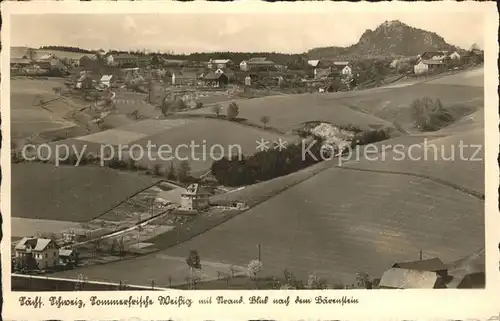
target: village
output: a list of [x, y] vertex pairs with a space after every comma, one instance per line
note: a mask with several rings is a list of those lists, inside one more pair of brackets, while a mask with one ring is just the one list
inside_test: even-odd
[[[169, 88], [189, 88], [202, 92], [206, 90], [224, 90], [232, 86], [271, 90], [285, 93], [346, 91], [373, 87], [396, 82], [404, 78], [420, 77], [464, 68], [464, 66], [480, 62], [483, 55], [482, 51], [477, 49], [448, 52], [442, 51], [416, 53], [414, 57], [404, 57], [392, 59], [384, 58], [367, 61], [337, 61], [330, 59], [305, 60], [291, 71], [288, 66], [278, 64], [264, 57], [250, 57], [240, 62], [215, 57], [207, 61], [177, 60], [164, 58], [156, 54], [111, 53], [102, 50], [89, 54], [72, 54], [67, 57], [60, 57], [53, 53], [39, 54], [37, 50], [25, 48], [13, 48], [11, 54], [11, 76], [63, 76], [68, 78], [68, 85], [83, 90], [100, 90], [124, 87], [137, 91], [150, 93], [151, 82], [161, 83], [165, 92]], [[191, 103], [189, 108], [196, 108], [196, 103]], [[149, 95], [150, 103], [154, 103]]]
[[[302, 54], [212, 52], [183, 54], [138, 51], [94, 50], [62, 46], [10, 47], [11, 102], [14, 117], [11, 145], [13, 192], [11, 266], [17, 289], [37, 288], [36, 277], [44, 277], [65, 278], [75, 284], [66, 290], [98, 289], [96, 282], [128, 282], [151, 288], [248, 288], [261, 281], [259, 289], [313, 288], [366, 289], [437, 288], [474, 288], [484, 286], [484, 248], [477, 250], [482, 241], [479, 213], [484, 201], [484, 185], [477, 176], [478, 166], [456, 165], [470, 174], [456, 175], [449, 163], [436, 165], [371, 162], [341, 165], [300, 157], [300, 143], [309, 140], [332, 144], [331, 154], [340, 157], [347, 147], [355, 149], [394, 138], [409, 146], [413, 140], [455, 138], [463, 131], [478, 141], [478, 117], [468, 119], [482, 111], [484, 51], [473, 45], [469, 50], [459, 49], [414, 52], [412, 56], [318, 56]], [[102, 161], [102, 146], [140, 146], [155, 144], [182, 145], [190, 141], [208, 141], [208, 146], [237, 144], [242, 147], [243, 161], [225, 155], [220, 159], [163, 161], [132, 157]], [[20, 154], [26, 145], [53, 147], [59, 145], [88, 147], [79, 163], [71, 154], [61, 164], [43, 154], [26, 161]], [[463, 240], [451, 250], [437, 244], [439, 235], [452, 236], [460, 227], [445, 228], [451, 219], [441, 212], [449, 205], [451, 214], [471, 223], [470, 242]], [[419, 102], [447, 115], [422, 117], [414, 112]], [[274, 145], [283, 140], [290, 145], [282, 150], [254, 148], [260, 139]], [[419, 224], [429, 224], [431, 238], [412, 230], [417, 218]], [[345, 249], [336, 246], [335, 237], [350, 234]], [[401, 175], [390, 179], [377, 166], [387, 166]], [[287, 269], [291, 267], [303, 281], [310, 275], [313, 285], [301, 284]], [[313, 273], [312, 268], [324, 275], [336, 275], [328, 285]], [[25, 203], [24, 195], [37, 195], [36, 206]], [[366, 250], [381, 256], [381, 261], [365, 259]], [[321, 265], [315, 251], [328, 258], [328, 265]], [[394, 182], [380, 186], [378, 175]], [[445, 132], [456, 123], [464, 127], [453, 132]], [[448, 193], [445, 198], [431, 193], [433, 189]], [[410, 191], [398, 198], [389, 196], [406, 189]], [[392, 248], [394, 240], [401, 240], [401, 249]], [[350, 246], [359, 254], [350, 259]], [[429, 211], [441, 211], [428, 220]], [[260, 280], [262, 264], [268, 269]], [[313, 185], [322, 193], [309, 192]], [[328, 239], [325, 249], [317, 247]], [[472, 197], [463, 198], [463, 189]], [[304, 233], [305, 242], [296, 236]]]

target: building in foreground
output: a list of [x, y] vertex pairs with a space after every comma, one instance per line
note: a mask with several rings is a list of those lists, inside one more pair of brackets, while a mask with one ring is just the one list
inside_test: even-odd
[[181, 210], [193, 211], [205, 209], [210, 206], [209, 201], [210, 194], [209, 191], [202, 187], [198, 184], [192, 184], [187, 187], [186, 192], [181, 194]]
[[30, 261], [36, 264], [37, 268], [40, 269], [53, 268], [59, 264], [59, 247], [53, 240], [44, 238], [32, 237], [25, 237], [16, 244], [14, 251], [15, 258], [22, 266], [31, 265]]

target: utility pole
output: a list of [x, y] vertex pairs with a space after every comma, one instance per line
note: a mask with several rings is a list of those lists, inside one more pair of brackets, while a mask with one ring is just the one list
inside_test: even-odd
[[420, 249], [420, 261], [422, 261], [423, 257], [422, 249]]
[[258, 261], [261, 262], [261, 245], [259, 242], [258, 247]]

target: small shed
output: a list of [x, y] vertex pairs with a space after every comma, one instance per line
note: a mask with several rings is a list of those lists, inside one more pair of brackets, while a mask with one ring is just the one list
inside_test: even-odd
[[205, 83], [207, 86], [219, 88], [223, 87], [227, 85], [229, 81], [228, 76], [223, 73], [208, 73], [204, 78]]
[[113, 75], [103, 75], [100, 80], [100, 83], [106, 87], [111, 87], [111, 81], [113, 77]]

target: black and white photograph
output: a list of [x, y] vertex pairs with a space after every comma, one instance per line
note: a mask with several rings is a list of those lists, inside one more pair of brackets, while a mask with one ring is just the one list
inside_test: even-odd
[[9, 14], [8, 48], [2, 32], [3, 47], [10, 64], [7, 81], [11, 89], [1, 107], [10, 111], [10, 157], [10, 291], [36, 292], [65, 291], [276, 290], [482, 289], [486, 288], [485, 233], [485, 125], [490, 106], [485, 103], [485, 61], [488, 54], [484, 11], [330, 11], [310, 13], [290, 12], [168, 12]]

